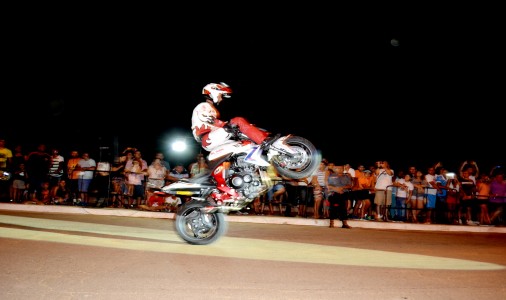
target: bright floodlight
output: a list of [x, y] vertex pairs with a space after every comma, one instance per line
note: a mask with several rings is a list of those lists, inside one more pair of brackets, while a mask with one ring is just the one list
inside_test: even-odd
[[187, 145], [184, 140], [179, 140], [172, 143], [172, 150], [176, 151], [177, 152], [182, 152], [186, 150], [187, 146]]

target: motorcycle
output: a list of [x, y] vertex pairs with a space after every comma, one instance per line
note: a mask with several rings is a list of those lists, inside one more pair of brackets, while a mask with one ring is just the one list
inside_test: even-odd
[[[315, 146], [308, 140], [300, 136], [288, 135], [282, 137], [278, 135], [267, 144], [258, 145], [234, 127], [228, 127], [232, 137], [229, 141], [209, 152], [208, 159], [210, 171], [188, 179], [182, 179], [163, 187], [161, 192], [181, 196], [189, 196], [190, 200], [182, 204], [176, 213], [174, 225], [177, 233], [185, 242], [195, 245], [206, 245], [214, 242], [226, 233], [228, 226], [224, 215], [244, 208], [256, 198], [266, 193], [272, 186], [272, 182], [268, 174], [267, 169], [271, 164], [281, 176], [294, 179], [299, 179], [311, 176], [320, 164], [321, 157]], [[282, 142], [283, 147], [279, 147], [278, 139]]]

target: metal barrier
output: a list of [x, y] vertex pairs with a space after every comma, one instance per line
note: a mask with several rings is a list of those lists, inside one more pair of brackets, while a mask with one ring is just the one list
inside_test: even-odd
[[407, 210], [407, 206], [405, 202], [403, 204], [405, 205], [398, 205], [397, 200], [397, 196], [398, 186], [394, 185], [388, 185], [385, 190], [385, 215], [384, 219], [389, 220], [402, 221], [406, 221], [408, 213]]
[[[399, 187], [395, 185], [388, 185], [385, 190], [385, 215], [384, 220], [404, 221], [411, 220], [413, 216], [413, 207], [407, 203], [412, 201], [407, 197], [404, 198], [403, 203], [399, 203], [397, 200]], [[427, 196], [429, 194], [429, 190], [435, 189], [431, 187], [425, 187], [424, 200], [424, 205], [421, 212], [419, 213], [417, 217], [424, 217], [425, 222], [434, 222], [435, 214], [431, 213], [436, 210], [436, 204], [437, 198], [434, 203], [429, 203], [429, 200]], [[415, 193], [416, 189], [413, 190]]]

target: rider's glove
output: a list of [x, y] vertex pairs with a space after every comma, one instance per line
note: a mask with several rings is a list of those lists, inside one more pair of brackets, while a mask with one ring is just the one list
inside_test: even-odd
[[228, 121], [223, 127], [224, 128], [226, 132], [231, 133], [237, 132], [236, 131], [238, 127], [237, 125], [229, 123]]

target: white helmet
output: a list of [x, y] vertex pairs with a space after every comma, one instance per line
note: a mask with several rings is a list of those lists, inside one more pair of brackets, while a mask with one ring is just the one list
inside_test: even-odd
[[207, 98], [212, 100], [213, 102], [218, 104], [222, 98], [222, 97], [229, 98], [231, 97], [232, 90], [226, 83], [222, 82], [220, 84], [212, 83], [208, 84], [203, 88], [202, 93]]

